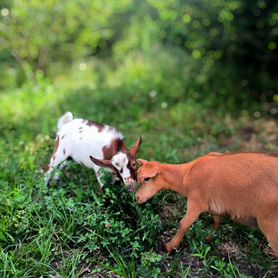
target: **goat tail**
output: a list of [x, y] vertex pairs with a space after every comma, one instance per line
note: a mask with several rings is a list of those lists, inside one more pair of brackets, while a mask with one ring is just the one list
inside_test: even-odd
[[57, 124], [59, 130], [64, 124], [65, 124], [73, 120], [73, 114], [71, 112], [67, 112], [62, 116], [60, 117]]

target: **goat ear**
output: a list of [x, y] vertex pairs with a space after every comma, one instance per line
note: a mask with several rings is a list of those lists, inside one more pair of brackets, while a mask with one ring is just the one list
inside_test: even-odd
[[140, 146], [142, 141], [141, 136], [140, 136], [133, 147], [130, 149], [129, 153], [131, 157], [135, 158], [136, 155], [139, 150]]
[[147, 163], [149, 161], [142, 159], [137, 159], [136, 162], [139, 166], [141, 166]]
[[103, 160], [97, 159], [91, 156], [90, 157], [91, 161], [98, 166], [102, 167], [106, 167], [113, 168], [113, 166], [111, 162], [111, 160]]
[[153, 178], [160, 174], [159, 170], [158, 169], [154, 169], [150, 174], [149, 172], [149, 178]]

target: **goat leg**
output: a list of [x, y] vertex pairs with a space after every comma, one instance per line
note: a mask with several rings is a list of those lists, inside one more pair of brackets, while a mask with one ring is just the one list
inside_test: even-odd
[[[221, 215], [218, 215], [212, 214], [213, 222], [212, 227], [213, 225], [213, 228], [217, 231], [219, 231], [220, 225]], [[211, 234], [206, 238], [206, 242], [209, 243], [211, 243], [213, 240], [213, 235]]]
[[167, 243], [165, 247], [168, 253], [172, 253], [174, 249], [176, 249], [180, 244], [183, 238], [187, 231], [193, 223], [197, 220], [199, 216], [203, 211], [202, 206], [201, 208], [199, 204], [198, 206], [198, 202], [193, 202], [188, 199], [188, 207], [187, 212], [184, 218], [180, 221], [180, 225], [178, 230], [176, 234], [172, 239], [171, 241]]

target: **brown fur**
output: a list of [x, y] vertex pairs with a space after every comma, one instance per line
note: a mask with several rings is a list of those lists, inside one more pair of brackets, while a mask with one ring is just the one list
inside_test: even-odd
[[[101, 167], [108, 167], [114, 171], [121, 180], [120, 174], [119, 176], [117, 169], [113, 166], [111, 158], [120, 151], [124, 153], [128, 156], [128, 163], [127, 167], [129, 168], [131, 177], [132, 177], [135, 181], [137, 177], [135, 156], [139, 150], [142, 141], [140, 136], [134, 145], [129, 151], [127, 148], [123, 139], [117, 139], [113, 140], [109, 146], [104, 146], [102, 149], [103, 155], [103, 159], [101, 160], [95, 158], [90, 156], [90, 159], [97, 165]], [[130, 191], [134, 191], [136, 187], [132, 185], [129, 189]]]
[[166, 189], [170, 189], [188, 198], [186, 215], [181, 221], [179, 229], [174, 237], [166, 246], [167, 251], [171, 252], [178, 247], [187, 230], [198, 218], [201, 213], [208, 212], [212, 214], [214, 221], [214, 228], [219, 229], [221, 215], [228, 215], [235, 221], [245, 225], [258, 226], [267, 239], [276, 256], [278, 256], [278, 159], [270, 155], [255, 153], [246, 153], [228, 154], [212, 153], [185, 164], [174, 165], [168, 164], [163, 164], [156, 162], [149, 162], [142, 160], [137, 160], [142, 166], [138, 172], [138, 181], [142, 185], [136, 193], [137, 202], [141, 203], [145, 202], [160, 191]]
[[102, 149], [103, 155], [103, 159], [108, 160], [109, 160], [116, 154], [123, 149], [126, 149], [124, 143], [125, 142], [121, 139], [114, 139], [109, 146], [104, 146]]
[[93, 121], [89, 120], [87, 120], [86, 123], [88, 126], [95, 126], [98, 130], [98, 132], [101, 132], [105, 127], [105, 125], [97, 123]]

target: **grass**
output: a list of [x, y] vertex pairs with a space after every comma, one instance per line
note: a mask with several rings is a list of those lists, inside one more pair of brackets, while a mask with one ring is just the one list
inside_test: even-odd
[[[38, 74], [36, 83], [28, 82], [21, 88], [1, 92], [0, 133], [0, 277], [80, 277], [84, 278], [101, 277], [278, 277], [278, 260], [273, 257], [264, 237], [256, 230], [234, 224], [228, 220], [224, 220], [220, 231], [211, 245], [205, 242], [206, 236], [211, 232], [209, 215], [203, 215], [191, 228], [178, 251], [170, 256], [164, 252], [163, 245], [175, 232], [186, 209], [186, 201], [172, 192], [163, 192], [145, 205], [139, 206], [134, 202], [134, 197], [121, 186], [110, 186], [108, 175], [104, 192], [100, 194], [96, 179], [91, 171], [71, 162], [61, 174], [60, 181], [53, 181], [50, 188], [45, 187], [42, 168], [48, 161], [53, 150], [57, 119], [64, 111], [71, 111], [78, 116], [113, 125], [125, 134], [128, 146], [133, 145], [139, 134], [144, 138], [139, 157], [172, 163], [189, 161], [210, 151], [256, 151], [277, 152], [277, 123], [266, 115], [266, 110], [255, 103], [246, 111], [239, 107], [226, 111], [224, 101], [222, 109], [217, 109], [207, 101], [201, 102], [191, 97], [179, 99], [177, 94], [154, 92], [155, 88], [139, 83], [134, 84], [132, 80], [113, 84], [111, 74], [106, 78], [95, 78], [87, 88], [79, 81], [50, 82]], [[115, 75], [124, 74], [120, 69]]]

